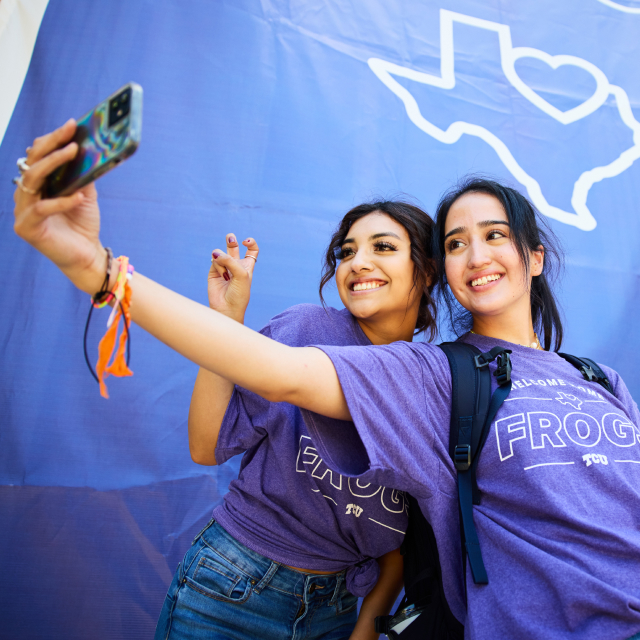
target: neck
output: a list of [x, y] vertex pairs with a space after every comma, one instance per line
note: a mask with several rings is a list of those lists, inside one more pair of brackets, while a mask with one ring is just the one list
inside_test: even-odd
[[535, 334], [531, 320], [530, 310], [525, 318], [521, 316], [524, 314], [516, 314], [521, 317], [510, 317], [507, 315], [502, 315], [498, 317], [480, 317], [474, 316], [472, 331], [477, 334], [525, 346], [530, 346], [536, 340]]
[[396, 317], [382, 320], [378, 320], [371, 318], [360, 319], [356, 317], [356, 320], [363, 331], [372, 344], [377, 345], [389, 344], [398, 341], [412, 341], [417, 319], [417, 311], [413, 312], [410, 308], [404, 317], [400, 319]]

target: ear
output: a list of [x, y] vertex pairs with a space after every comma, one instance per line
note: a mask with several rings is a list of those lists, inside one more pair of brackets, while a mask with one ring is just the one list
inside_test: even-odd
[[531, 272], [531, 276], [538, 276], [542, 273], [544, 265], [544, 248], [541, 244], [537, 250], [531, 252], [530, 267]]
[[424, 275], [424, 286], [426, 290], [435, 283], [436, 279], [436, 267], [435, 260], [431, 259], [428, 262], [428, 269]]

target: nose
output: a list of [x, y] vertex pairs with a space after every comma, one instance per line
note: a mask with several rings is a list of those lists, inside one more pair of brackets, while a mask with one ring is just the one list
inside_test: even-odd
[[471, 242], [469, 249], [469, 256], [468, 267], [471, 269], [476, 269], [484, 267], [491, 263], [492, 260], [489, 249], [485, 243], [479, 240], [475, 239]]
[[363, 271], [371, 271], [373, 268], [368, 252], [364, 249], [359, 249], [351, 261], [351, 268], [354, 273], [359, 273]]

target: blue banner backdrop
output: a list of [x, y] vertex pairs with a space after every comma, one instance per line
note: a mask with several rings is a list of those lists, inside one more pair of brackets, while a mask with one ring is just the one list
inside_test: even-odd
[[[84, 112], [127, 81], [139, 82], [145, 90], [143, 141], [134, 159], [98, 182], [105, 244], [130, 257], [138, 270], [203, 303], [211, 252], [229, 231], [257, 238], [262, 249], [247, 324], [258, 329], [273, 315], [296, 302], [316, 302], [321, 253], [338, 218], [353, 205], [377, 195], [410, 194], [432, 212], [442, 191], [467, 172], [491, 173], [526, 191], [548, 219], [568, 250], [562, 292], [567, 329], [566, 351], [604, 361], [621, 372], [632, 392], [640, 396], [638, 313], [640, 309], [640, 192], [640, 127], [639, 0], [416, 1], [386, 0], [83, 1], [39, 0], [44, 13], [28, 70], [0, 148], [0, 272], [3, 280], [0, 322], [0, 574], [0, 637], [13, 639], [150, 638], [167, 585], [180, 558], [237, 471], [237, 460], [219, 468], [199, 467], [188, 458], [186, 419], [196, 367], [134, 327], [131, 379], [110, 381], [111, 400], [103, 400], [82, 359], [82, 333], [89, 302], [50, 264], [12, 233], [12, 185], [16, 159], [33, 138]], [[3, 0], [4, 11], [37, 5], [37, 0]], [[105, 318], [97, 316], [90, 338], [94, 350]]]

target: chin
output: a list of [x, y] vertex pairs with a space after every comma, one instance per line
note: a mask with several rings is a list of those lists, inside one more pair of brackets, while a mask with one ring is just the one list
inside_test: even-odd
[[378, 309], [373, 309], [368, 305], [351, 304], [349, 305], [345, 305], [349, 312], [356, 317], [362, 319], [366, 319], [370, 317], [376, 313]]
[[373, 314], [369, 310], [365, 309], [361, 309], [357, 307], [351, 306], [347, 307], [348, 311], [353, 315], [358, 318], [365, 319], [371, 316]]
[[491, 305], [490, 303], [486, 305], [478, 305], [467, 309], [472, 315], [476, 315], [482, 317], [493, 317], [498, 316], [502, 314], [507, 310], [504, 305], [500, 304]]

